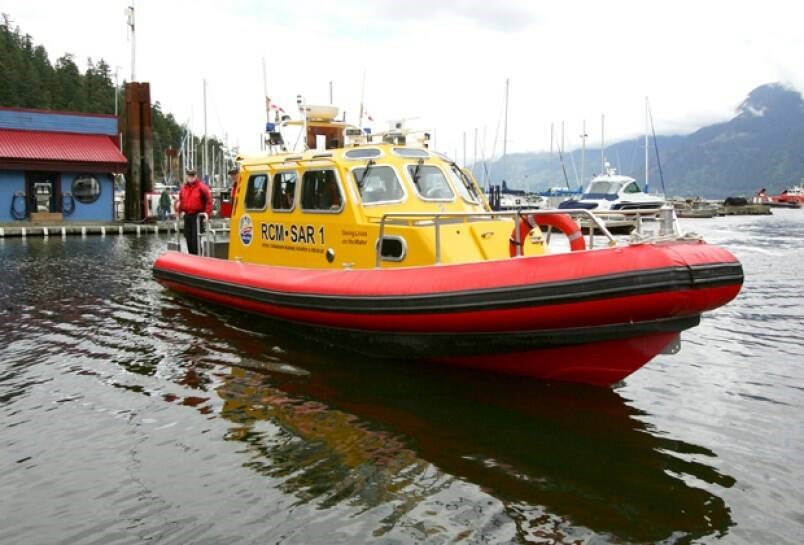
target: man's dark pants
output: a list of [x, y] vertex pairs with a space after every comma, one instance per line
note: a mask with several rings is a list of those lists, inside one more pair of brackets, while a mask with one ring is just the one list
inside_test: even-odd
[[184, 214], [184, 234], [187, 244], [188, 252], [191, 254], [198, 255], [198, 234], [199, 223], [200, 221], [200, 230], [202, 234], [205, 230], [205, 227], [203, 218], [199, 218], [199, 214]]

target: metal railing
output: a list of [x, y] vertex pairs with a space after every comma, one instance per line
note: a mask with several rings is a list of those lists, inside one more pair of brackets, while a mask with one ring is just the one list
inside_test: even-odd
[[[196, 246], [199, 256], [214, 257], [212, 250], [216, 242], [223, 241], [228, 241], [230, 228], [225, 226], [216, 228], [212, 226], [208, 215], [202, 212], [196, 215]], [[171, 249], [182, 252], [183, 231], [176, 228], [176, 241], [172, 245]], [[203, 233], [201, 229], [202, 223], [202, 220], [207, 225]]]
[[[502, 218], [510, 218], [514, 220], [514, 225], [517, 226], [522, 216], [564, 214], [574, 217], [585, 217], [594, 228], [590, 228], [590, 239], [589, 248], [593, 247], [595, 229], [599, 230], [608, 240], [610, 245], [616, 244], [616, 240], [606, 227], [603, 221], [588, 209], [564, 209], [560, 210], [552, 209], [547, 210], [535, 209], [533, 210], [525, 210], [490, 212], [454, 212], [432, 213], [428, 212], [394, 213], [387, 213], [381, 216], [379, 234], [376, 249], [375, 267], [380, 267], [382, 262], [382, 242], [384, 238], [387, 223], [393, 223], [397, 224], [401, 221], [405, 225], [417, 224], [421, 226], [428, 225], [431, 221], [434, 229], [435, 247], [435, 263], [439, 264], [441, 260], [441, 227], [445, 219], [457, 221], [463, 223], [474, 219], [478, 221]], [[517, 253], [521, 252], [521, 240], [519, 240], [519, 228], [514, 230], [514, 239], [517, 244]]]

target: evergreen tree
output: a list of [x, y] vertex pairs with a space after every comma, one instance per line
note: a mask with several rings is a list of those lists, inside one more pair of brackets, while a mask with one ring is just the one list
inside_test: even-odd
[[[36, 45], [30, 35], [23, 35], [18, 27], [12, 30], [8, 16], [1, 16], [0, 21], [0, 106], [59, 110], [110, 114], [114, 112], [115, 89], [110, 66], [102, 59], [96, 62], [91, 58], [87, 60], [87, 70], [82, 74], [72, 55], [68, 53], [56, 60], [55, 67], [50, 61], [46, 49], [41, 45]], [[162, 178], [166, 163], [166, 150], [170, 147], [178, 149], [185, 131], [170, 112], [165, 114], [157, 101], [152, 107], [154, 150], [154, 174], [156, 179]], [[202, 139], [196, 138], [196, 168], [200, 167], [202, 159]], [[118, 96], [118, 107], [122, 118], [125, 106], [124, 91], [120, 88]], [[221, 143], [210, 137], [209, 149], [217, 148]]]

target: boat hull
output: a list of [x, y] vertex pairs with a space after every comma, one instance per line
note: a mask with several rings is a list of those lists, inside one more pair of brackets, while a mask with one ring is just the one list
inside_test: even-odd
[[154, 277], [167, 287], [199, 299], [316, 329], [316, 338], [374, 356], [412, 359], [546, 379], [565, 380], [602, 385], [620, 381], [662, 351], [680, 331], [696, 325], [702, 312], [721, 306], [738, 294], [742, 280], [742, 268], [728, 251], [698, 243], [643, 245], [481, 263], [400, 269], [315, 270], [253, 265], [167, 252], [154, 265]]

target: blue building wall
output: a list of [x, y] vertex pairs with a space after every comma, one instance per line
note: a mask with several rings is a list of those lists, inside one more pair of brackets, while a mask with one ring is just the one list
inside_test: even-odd
[[[113, 221], [114, 184], [113, 179], [110, 175], [100, 174], [93, 174], [99, 178], [101, 186], [100, 194], [95, 202], [87, 204], [75, 200], [75, 209], [71, 215], [64, 214], [63, 220], [71, 222], [80, 221]], [[26, 192], [25, 171], [0, 171], [0, 222], [12, 222], [17, 221], [11, 214], [12, 200], [16, 192]], [[61, 191], [63, 196], [72, 192], [72, 183], [80, 173], [61, 173]], [[24, 202], [15, 203], [20, 211], [24, 209]]]
[[[109, 175], [99, 174], [93, 174], [99, 178], [101, 186], [100, 194], [95, 202], [88, 204], [83, 204], [75, 199], [75, 210], [70, 216], [64, 215], [64, 221], [111, 221], [113, 218], [113, 209], [114, 189], [113, 180]], [[68, 193], [72, 193], [72, 183], [80, 173], [61, 173], [61, 187], [62, 195]]]
[[37, 131], [66, 132], [72, 133], [117, 135], [117, 117], [101, 117], [89, 115], [80, 115], [64, 113], [24, 111], [9, 109], [0, 109], [0, 128]]
[[[0, 222], [7, 222], [14, 221], [11, 212], [11, 206], [13, 197], [16, 191], [25, 192], [25, 176], [23, 171], [4, 171], [0, 170]], [[22, 209], [23, 203], [18, 203], [18, 206]]]

